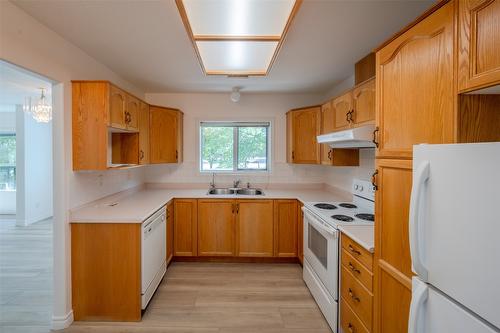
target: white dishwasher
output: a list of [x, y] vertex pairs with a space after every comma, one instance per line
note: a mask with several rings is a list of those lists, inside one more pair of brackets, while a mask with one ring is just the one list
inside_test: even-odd
[[142, 309], [145, 309], [150, 300], [163, 277], [166, 271], [166, 208], [163, 206], [146, 220], [142, 224], [141, 261], [141, 269], [142, 273], [141, 277], [142, 283], [141, 291], [142, 301]]

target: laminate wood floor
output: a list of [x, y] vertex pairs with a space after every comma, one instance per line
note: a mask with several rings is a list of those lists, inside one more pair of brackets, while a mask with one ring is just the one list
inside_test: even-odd
[[52, 220], [50, 219], [38, 222], [26, 227], [19, 227], [15, 225], [15, 219], [0, 218], [0, 333], [42, 333], [49, 332], [52, 313], [53, 278], [52, 249]]
[[166, 275], [145, 312], [140, 323], [77, 322], [62, 332], [67, 333], [99, 332], [108, 333], [137, 333], [141, 332], [162, 333], [176, 332], [181, 333], [193, 332], [228, 333], [251, 333], [255, 332], [270, 333], [326, 333], [331, 332], [327, 323], [309, 292], [302, 279], [302, 268], [296, 264], [252, 264], [214, 263], [173, 263], [169, 268]]

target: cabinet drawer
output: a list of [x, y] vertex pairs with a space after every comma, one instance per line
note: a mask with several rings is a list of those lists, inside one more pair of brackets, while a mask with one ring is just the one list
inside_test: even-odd
[[346, 250], [349, 254], [363, 264], [370, 271], [372, 271], [373, 255], [354, 241], [342, 233], [341, 244], [342, 242], [342, 248]]
[[345, 267], [342, 267], [341, 280], [341, 296], [358, 316], [367, 328], [371, 329], [372, 323], [373, 295], [359, 282], [356, 279]]
[[369, 333], [369, 330], [365, 327], [361, 321], [353, 311], [348, 304], [345, 299], [341, 298], [340, 315], [340, 323], [343, 333]]
[[343, 248], [341, 256], [341, 260], [342, 266], [346, 268], [354, 277], [370, 291], [374, 290], [373, 289], [373, 274], [368, 269], [352, 256]]

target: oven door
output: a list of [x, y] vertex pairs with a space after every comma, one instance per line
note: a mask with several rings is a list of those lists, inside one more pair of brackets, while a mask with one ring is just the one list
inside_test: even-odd
[[304, 254], [305, 258], [322, 283], [334, 300], [338, 300], [338, 231], [322, 221], [305, 208], [303, 208], [304, 214]]

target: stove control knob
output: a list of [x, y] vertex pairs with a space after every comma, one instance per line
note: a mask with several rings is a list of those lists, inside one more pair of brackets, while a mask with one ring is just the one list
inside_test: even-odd
[[360, 192], [361, 191], [363, 191], [363, 187], [361, 184], [359, 187]]
[[359, 185], [356, 184], [354, 187], [355, 190], [358, 190], [359, 189]]

